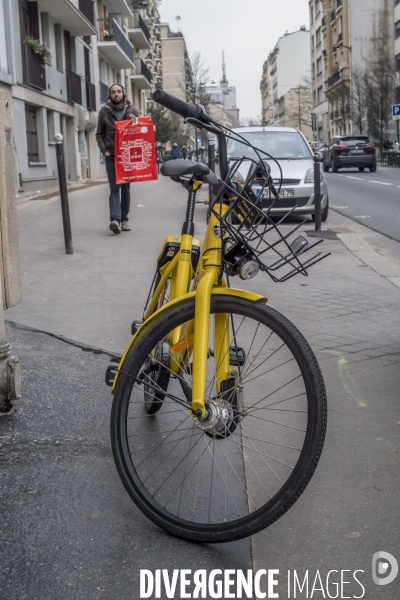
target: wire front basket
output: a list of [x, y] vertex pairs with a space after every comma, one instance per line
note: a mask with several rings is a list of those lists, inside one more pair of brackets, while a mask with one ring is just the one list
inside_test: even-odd
[[[213, 204], [213, 212], [220, 222], [224, 239], [224, 255], [225, 267], [229, 262], [229, 258], [236, 253], [246, 253], [258, 262], [260, 270], [265, 271], [276, 282], [283, 282], [298, 274], [308, 276], [308, 268], [330, 255], [315, 249], [323, 240], [322, 238], [309, 245], [307, 238], [295, 234], [307, 219], [293, 226], [288, 222], [288, 218], [295, 212], [296, 204], [278, 220], [270, 214], [272, 207], [279, 208], [280, 198], [264, 165], [253, 160], [255, 167], [243, 186], [231, 183], [243, 159], [236, 163], [221, 186]], [[223, 215], [215, 208], [229, 198], [230, 202], [229, 208]], [[264, 190], [268, 190], [267, 197], [274, 200], [268, 202], [268, 207], [264, 208], [262, 200], [265, 194]], [[258, 197], [252, 187], [256, 182], [260, 187]]]

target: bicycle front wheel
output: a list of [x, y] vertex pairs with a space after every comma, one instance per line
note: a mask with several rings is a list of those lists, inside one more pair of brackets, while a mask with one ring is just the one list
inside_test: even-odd
[[[112, 447], [116, 464], [123, 483], [134, 502], [155, 523], [176, 536], [199, 542], [225, 542], [249, 536], [272, 524], [289, 509], [305, 489], [318, 463], [325, 437], [327, 414], [325, 387], [317, 361], [308, 343], [294, 325], [272, 308], [240, 298], [214, 296], [211, 302], [210, 330], [206, 390], [207, 420], [193, 417], [190, 410], [192, 370], [192, 353], [180, 354], [179, 365], [175, 353], [170, 351], [170, 363], [165, 360], [171, 333], [181, 327], [181, 340], [193, 339], [194, 300], [189, 300], [169, 309], [139, 338], [126, 359], [115, 390], [111, 422]], [[146, 412], [145, 384], [148, 378], [148, 361], [168, 378], [168, 385], [159, 390], [152, 379], [155, 402], [159, 393], [163, 395], [162, 409], [152, 416]], [[229, 344], [222, 345], [229, 354], [229, 377], [218, 386], [215, 382], [224, 357], [215, 350], [215, 336], [221, 337], [221, 322], [225, 324]], [[158, 359], [160, 346], [164, 347], [164, 361]]]

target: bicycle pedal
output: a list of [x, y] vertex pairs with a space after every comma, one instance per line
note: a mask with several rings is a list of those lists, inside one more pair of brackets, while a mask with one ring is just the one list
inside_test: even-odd
[[116, 374], [118, 370], [118, 366], [112, 365], [111, 365], [107, 367], [105, 375], [105, 381], [106, 385], [112, 387]]
[[142, 325], [143, 321], [141, 320], [134, 320], [131, 325], [131, 334], [134, 335], [135, 335], [140, 326]]
[[243, 366], [246, 360], [246, 355], [244, 349], [240, 347], [230, 347], [229, 352], [229, 361], [230, 365], [237, 366]]

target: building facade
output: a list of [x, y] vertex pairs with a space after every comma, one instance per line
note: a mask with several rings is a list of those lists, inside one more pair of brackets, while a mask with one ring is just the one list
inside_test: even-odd
[[105, 176], [104, 158], [99, 151], [94, 137], [98, 114], [102, 104], [107, 102], [109, 86], [117, 82], [125, 87], [128, 99], [138, 108], [141, 114], [147, 114], [152, 102], [151, 93], [163, 84], [162, 73], [161, 28], [157, 0], [139, 1], [113, 0], [0, 0], [0, 86], [11, 91], [15, 141], [17, 184], [20, 193], [45, 190], [58, 184], [54, 135], [59, 132], [63, 133], [67, 180], [74, 181]]
[[310, 0], [309, 4], [310, 18], [311, 82], [311, 90], [313, 107], [313, 111], [316, 115], [316, 129], [312, 133], [312, 139], [322, 141], [328, 140], [330, 129], [328, 101], [325, 94], [325, 81], [327, 77], [327, 71], [326, 50], [323, 31], [322, 33], [323, 23], [326, 23], [325, 11], [321, 1]]
[[266, 60], [263, 65], [263, 72], [260, 86], [262, 111], [261, 116], [263, 125], [279, 125], [279, 99], [291, 89], [305, 84], [303, 83], [310, 78], [310, 33], [304, 25], [298, 31], [286, 34], [280, 38]]
[[[374, 55], [374, 44], [379, 39], [384, 39], [395, 55], [396, 49], [394, 39], [394, 23], [396, 11], [396, 1], [394, 11], [392, 0], [314, 0], [309, 2], [310, 18], [313, 22], [311, 31], [314, 36], [314, 51], [311, 55], [315, 78], [313, 86], [314, 111], [320, 113], [319, 118], [323, 128], [318, 130], [318, 139], [329, 141], [334, 135], [358, 133], [352, 119], [351, 108], [352, 82], [355, 72], [365, 71]], [[323, 58], [324, 95], [319, 94], [321, 83], [321, 50]], [[384, 32], [379, 30], [383, 14], [387, 25]], [[400, 18], [400, 12], [398, 8], [397, 13]], [[313, 48], [313, 38], [310, 46]], [[317, 39], [319, 43], [317, 50]]]

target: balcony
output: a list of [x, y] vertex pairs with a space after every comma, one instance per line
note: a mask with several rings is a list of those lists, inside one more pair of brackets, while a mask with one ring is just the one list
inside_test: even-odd
[[101, 102], [106, 103], [108, 102], [108, 91], [109, 89], [107, 85], [100, 81], [100, 98]]
[[151, 37], [150, 33], [139, 12], [140, 11], [134, 11], [133, 17], [129, 18], [127, 28], [128, 34], [131, 41], [134, 46], [140, 49], [149, 49], [151, 46]]
[[99, 38], [97, 46], [101, 53], [109, 59], [118, 69], [133, 68], [134, 52], [132, 45], [114, 18], [108, 18], [106, 19], [98, 19], [99, 27]]
[[328, 78], [327, 83], [327, 87], [329, 88], [331, 87], [340, 81], [341, 77], [339, 72], [336, 72]]
[[92, 0], [79, 0], [79, 10], [93, 26], [95, 26], [94, 5], [94, 4]]
[[[96, 111], [96, 94], [95, 85], [89, 82], [86, 82], [86, 102], [88, 110], [95, 111]], [[108, 91], [107, 94], [108, 96]]]
[[34, 53], [34, 52], [27, 42], [21, 43], [23, 71], [23, 79], [24, 83], [40, 90], [46, 90], [46, 73], [45, 66], [39, 55]]
[[135, 69], [135, 73], [129, 75], [131, 82], [135, 84], [138, 89], [151, 89], [153, 81], [153, 76], [146, 64], [139, 58], [134, 59]]
[[127, 18], [132, 17], [132, 12], [129, 6], [128, 2], [125, 1], [127, 0], [107, 0], [107, 5], [109, 9], [110, 12], [115, 13], [119, 13], [121, 14], [123, 18]]
[[64, 29], [68, 30], [72, 36], [85, 36], [96, 35], [97, 33], [94, 23], [93, 3], [88, 0], [79, 0], [79, 10], [71, 0], [40, 0], [39, 5], [40, 11], [49, 13], [56, 23], [61, 23]]
[[81, 77], [77, 74], [72, 71], [68, 70], [66, 71], [67, 79], [67, 93], [68, 101], [81, 105], [82, 105], [82, 92]]

